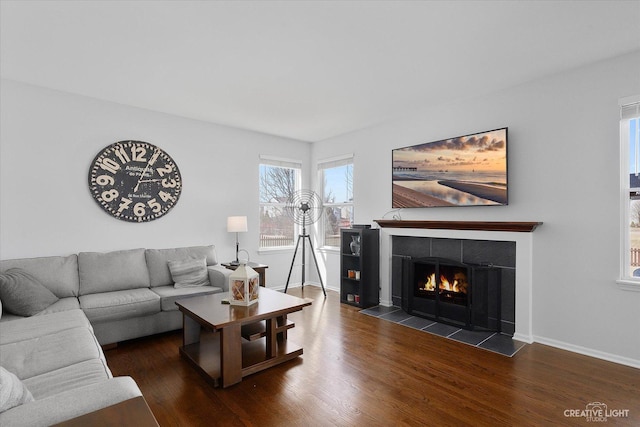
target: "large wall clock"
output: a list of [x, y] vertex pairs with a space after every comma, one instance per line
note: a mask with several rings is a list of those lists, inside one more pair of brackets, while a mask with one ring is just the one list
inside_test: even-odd
[[89, 172], [89, 189], [96, 202], [108, 213], [117, 219], [133, 222], [147, 222], [162, 217], [175, 205], [181, 195], [182, 181], [178, 167], [171, 157], [163, 150], [149, 143], [140, 141], [120, 141], [106, 147], [99, 152], [91, 164]]

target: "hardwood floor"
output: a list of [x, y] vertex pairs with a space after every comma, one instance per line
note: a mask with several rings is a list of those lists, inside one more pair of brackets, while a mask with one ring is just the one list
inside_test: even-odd
[[319, 288], [308, 286], [289, 290], [290, 294], [314, 299], [313, 305], [288, 317], [297, 324], [289, 333], [289, 339], [303, 346], [304, 354], [298, 359], [247, 377], [241, 383], [226, 389], [213, 389], [178, 353], [182, 333], [176, 332], [120, 343], [117, 348], [105, 351], [107, 361], [114, 375], [130, 375], [135, 379], [161, 426], [389, 426], [433, 426], [590, 425], [585, 417], [566, 417], [570, 410], [584, 410], [591, 402], [603, 402], [610, 410], [628, 410], [628, 417], [607, 417], [607, 425], [640, 425], [640, 370], [537, 344], [527, 345], [511, 358], [359, 313], [357, 308], [340, 304], [336, 292], [329, 291], [325, 301]]

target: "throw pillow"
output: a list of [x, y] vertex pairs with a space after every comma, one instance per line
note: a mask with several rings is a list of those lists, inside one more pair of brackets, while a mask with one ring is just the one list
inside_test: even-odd
[[4, 309], [9, 312], [21, 316], [31, 316], [45, 309], [59, 299], [37, 279], [33, 276], [24, 270], [19, 268], [12, 268], [0, 273], [0, 298], [3, 302]]
[[4, 368], [0, 366], [0, 413], [22, 404], [34, 401], [33, 396], [18, 377]]
[[174, 261], [168, 261], [169, 268], [175, 288], [194, 287], [210, 285], [205, 257], [198, 259], [190, 259]]

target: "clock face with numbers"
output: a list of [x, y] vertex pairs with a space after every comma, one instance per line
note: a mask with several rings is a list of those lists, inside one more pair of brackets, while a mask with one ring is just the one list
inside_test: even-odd
[[162, 217], [175, 205], [179, 198], [182, 188], [182, 182], [179, 170], [172, 158], [163, 150], [149, 143], [140, 141], [121, 141], [110, 145], [101, 150], [92, 162], [89, 172], [89, 187], [91, 194], [98, 204], [108, 213], [118, 219], [133, 222], [147, 222]]

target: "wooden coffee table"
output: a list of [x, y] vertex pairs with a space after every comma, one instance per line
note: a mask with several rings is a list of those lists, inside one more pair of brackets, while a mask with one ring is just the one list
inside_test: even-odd
[[215, 386], [227, 387], [240, 382], [244, 377], [300, 356], [303, 352], [303, 348], [287, 340], [287, 330], [293, 328], [295, 324], [287, 320], [287, 314], [298, 311], [304, 307], [311, 305], [312, 301], [289, 295], [266, 288], [259, 287], [259, 302], [247, 307], [230, 305], [221, 303], [228, 298], [228, 292], [184, 299], [175, 302], [183, 315], [183, 344], [180, 348], [181, 355], [188, 361]]

